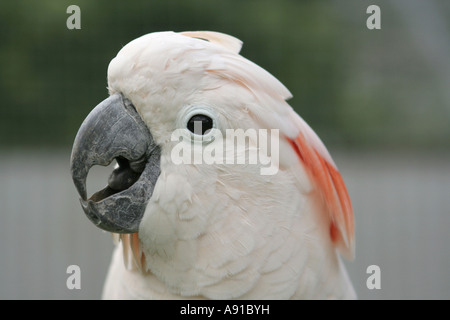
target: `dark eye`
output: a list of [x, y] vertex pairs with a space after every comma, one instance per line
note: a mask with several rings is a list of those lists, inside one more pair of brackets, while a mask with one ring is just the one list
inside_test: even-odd
[[197, 114], [199, 115], [195, 115], [190, 118], [187, 124], [187, 128], [193, 133], [199, 135], [204, 135], [209, 130], [213, 128], [213, 120], [208, 116], [201, 114]]

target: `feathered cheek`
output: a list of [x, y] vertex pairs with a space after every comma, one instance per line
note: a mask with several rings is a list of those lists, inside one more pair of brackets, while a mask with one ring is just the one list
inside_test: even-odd
[[179, 215], [186, 211], [187, 204], [192, 203], [192, 187], [185, 177], [176, 173], [171, 173], [169, 174], [162, 174], [155, 187], [151, 202], [158, 205], [160, 209], [168, 213], [175, 213]]
[[142, 237], [150, 237], [154, 243], [158, 243], [179, 239], [195, 239], [200, 235], [205, 233], [209, 216], [212, 211], [208, 204], [201, 206], [199, 201], [195, 200], [200, 196], [195, 194], [192, 183], [188, 181], [187, 176], [177, 173], [166, 174], [163, 172], [155, 186], [153, 195], [149, 202], [141, 224], [140, 233]]

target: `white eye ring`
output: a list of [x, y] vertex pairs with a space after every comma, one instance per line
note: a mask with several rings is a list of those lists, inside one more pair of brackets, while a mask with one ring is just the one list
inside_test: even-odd
[[[185, 132], [184, 137], [192, 141], [200, 141], [205, 144], [212, 142], [217, 129], [217, 116], [215, 111], [208, 107], [202, 106], [188, 106], [184, 111], [178, 121], [178, 125], [177, 127], [181, 129]], [[196, 115], [203, 115], [209, 117], [212, 121], [212, 128], [203, 134], [202, 135], [191, 132], [188, 128], [188, 124], [191, 118]]]

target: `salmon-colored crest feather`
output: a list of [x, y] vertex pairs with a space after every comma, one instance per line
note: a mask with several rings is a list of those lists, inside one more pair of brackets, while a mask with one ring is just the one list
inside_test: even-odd
[[207, 31], [186, 31], [179, 34], [189, 37], [195, 38], [202, 39], [221, 46], [235, 53], [239, 53], [241, 49], [242, 45], [242, 41], [232, 36], [225, 34], [217, 32]]
[[329, 227], [331, 239], [347, 258], [352, 259], [354, 254], [354, 230], [353, 211], [350, 199], [344, 182], [339, 172], [333, 163], [330, 163], [314, 146], [309, 144], [301, 132], [295, 139], [287, 138], [289, 142], [297, 154], [316, 187], [319, 191], [322, 198], [326, 205], [329, 215], [330, 226]]

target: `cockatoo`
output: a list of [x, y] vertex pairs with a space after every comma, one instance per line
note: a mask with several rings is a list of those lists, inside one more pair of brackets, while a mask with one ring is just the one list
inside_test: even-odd
[[[103, 290], [103, 299], [350, 299], [357, 297], [339, 254], [352, 259], [354, 252], [354, 228], [352, 206], [342, 177], [323, 143], [311, 128], [285, 101], [292, 97], [287, 88], [268, 72], [239, 54], [243, 42], [222, 32], [160, 32], [147, 34], [132, 41], [121, 49], [108, 66], [108, 83], [109, 97], [93, 109], [81, 126], [75, 139], [71, 157], [71, 172], [84, 212], [95, 225], [114, 234], [118, 240]], [[117, 164], [105, 188], [87, 198], [86, 179], [92, 165], [109, 165], [115, 159]], [[239, 140], [226, 134], [233, 130], [244, 133], [245, 147], [230, 157], [236, 158], [257, 150], [257, 162], [230, 161], [228, 142]], [[208, 149], [216, 162], [197, 156]], [[258, 135], [247, 134], [253, 129]]]

